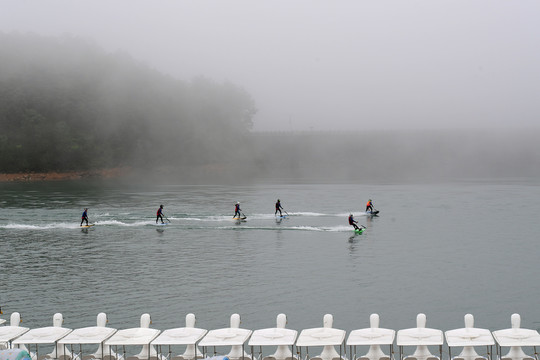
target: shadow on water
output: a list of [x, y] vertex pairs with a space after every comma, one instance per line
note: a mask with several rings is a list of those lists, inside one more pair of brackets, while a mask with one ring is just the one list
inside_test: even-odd
[[360, 234], [356, 233], [355, 234], [349, 237], [348, 238], [348, 250], [350, 255], [352, 255], [356, 253], [360, 250], [361, 250], [365, 243], [366, 238], [364, 234]]
[[[540, 288], [531, 286], [529, 274], [537, 274], [537, 244], [540, 186], [482, 183], [478, 184], [407, 185], [293, 185], [241, 187], [205, 186], [152, 187], [146, 190], [120, 188], [91, 191], [75, 187], [63, 193], [60, 185], [1, 186], [0, 197], [0, 263], [8, 270], [0, 273], [1, 297], [4, 312], [19, 311], [33, 327], [49, 325], [51, 315], [58, 310], [65, 314], [70, 328], [89, 326], [100, 311], [110, 313], [115, 328], [130, 327], [143, 312], [151, 313], [157, 329], [176, 328], [188, 311], [197, 314], [202, 328], [220, 328], [231, 312], [242, 313], [245, 328], [261, 328], [272, 320], [267, 314], [283, 312], [292, 315], [291, 329], [313, 328], [313, 317], [332, 312], [342, 329], [359, 329], [372, 312], [381, 312], [389, 328], [409, 328], [417, 312], [430, 313], [430, 326], [448, 329], [462, 326], [463, 313], [470, 312], [482, 320], [482, 328], [506, 328], [509, 314], [522, 313], [525, 321], [538, 327], [537, 302]], [[361, 213], [361, 205], [349, 204], [352, 191], [368, 194], [384, 205], [384, 215], [357, 219], [368, 228], [363, 234], [354, 234], [344, 221], [350, 212]], [[244, 226], [234, 226], [230, 216], [230, 199], [240, 190], [245, 202], [257, 212]], [[274, 218], [273, 203], [276, 193], [295, 205], [298, 213], [288, 219]], [[156, 208], [165, 201], [173, 226], [154, 228]], [[90, 218], [100, 224], [93, 229], [79, 229], [81, 211], [87, 204], [90, 209]], [[526, 211], [514, 213], [500, 210], [500, 203], [519, 203]], [[512, 259], [521, 259], [502, 269], [500, 265]], [[423, 205], [411, 212], [410, 205], [417, 202]], [[478, 261], [487, 251], [491, 261]], [[499, 283], [505, 283], [505, 291], [500, 292]]]

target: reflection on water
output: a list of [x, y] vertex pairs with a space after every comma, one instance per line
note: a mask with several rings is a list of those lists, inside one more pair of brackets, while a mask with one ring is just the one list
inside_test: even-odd
[[[510, 315], [515, 312], [522, 313], [522, 327], [531, 327], [538, 321], [537, 302], [540, 289], [531, 285], [538, 274], [537, 243], [540, 187], [510, 183], [494, 184], [477, 182], [472, 184], [416, 185], [282, 185], [241, 187], [183, 186], [154, 187], [150, 190], [74, 183], [60, 184], [2, 184], [0, 218], [1, 253], [0, 304], [6, 315], [18, 310], [23, 316], [25, 325], [33, 328], [50, 325], [52, 314], [62, 312], [65, 318], [64, 326], [74, 328], [94, 325], [97, 312], [107, 312], [112, 328], [137, 327], [141, 313], [152, 314], [153, 327], [161, 329], [183, 326], [185, 314], [191, 312], [197, 315], [197, 326], [209, 329], [227, 326], [230, 314], [236, 312], [242, 315], [242, 327], [253, 329], [274, 326], [277, 313], [287, 313], [290, 328], [300, 329], [320, 326], [324, 313], [333, 313], [335, 327], [350, 330], [368, 326], [369, 315], [374, 312], [381, 314], [381, 326], [396, 329], [413, 327], [418, 312], [427, 313], [429, 327], [444, 329], [463, 327], [463, 314], [473, 312], [478, 326], [494, 330], [508, 327]], [[155, 212], [160, 203], [165, 204], [165, 214], [172, 222], [165, 228], [155, 227]], [[367, 198], [374, 198], [381, 216], [364, 217], [362, 209]], [[283, 219], [274, 217], [274, 203], [278, 196], [286, 204], [290, 217]], [[366, 229], [363, 234], [355, 235], [346, 221], [350, 211]], [[235, 202], [240, 200], [248, 221], [237, 223], [231, 219]], [[85, 206], [90, 208], [89, 217], [96, 227], [79, 229], [80, 214]], [[507, 212], [503, 204], [520, 204], [527, 212]]]

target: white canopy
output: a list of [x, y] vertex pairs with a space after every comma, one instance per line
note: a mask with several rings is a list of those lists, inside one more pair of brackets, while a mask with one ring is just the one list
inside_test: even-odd
[[0, 319], [0, 324], [2, 324], [6, 322], [6, 320], [4, 319]]
[[519, 328], [511, 328], [509, 329], [499, 330], [492, 333], [497, 342], [501, 346], [507, 347], [516, 346], [540, 346], [540, 334], [536, 330], [532, 330]]
[[152, 341], [152, 345], [193, 345], [197, 343], [207, 333], [207, 329], [203, 329], [188, 327], [181, 327], [183, 328], [168, 329], [161, 333], [156, 339]]
[[105, 341], [105, 345], [113, 346], [116, 345], [147, 345], [159, 335], [160, 330], [148, 328], [131, 328], [117, 331], [112, 337]]
[[276, 346], [283, 345], [290, 346], [294, 345], [295, 341], [297, 337], [297, 331], [295, 330], [283, 328], [268, 328], [254, 331], [249, 342], [249, 346]]
[[71, 332], [73, 330], [66, 328], [54, 326], [48, 327], [38, 328], [30, 330], [19, 337], [12, 342], [12, 343], [16, 345], [21, 344], [50, 344], [56, 342]]
[[444, 342], [443, 332], [441, 330], [428, 328], [411, 328], [397, 331], [397, 338], [396, 342], [398, 346], [412, 346], [427, 345], [425, 346], [434, 345], [442, 345]]
[[321, 328], [304, 329], [300, 334], [296, 343], [296, 346], [323, 346], [332, 345], [337, 346], [342, 345], [345, 338], [346, 332], [343, 330], [332, 328], [321, 327]]
[[76, 329], [57, 342], [60, 344], [99, 344], [112, 336], [117, 330], [113, 328], [106, 327], [100, 326], [96, 326], [92, 327], [88, 327]]
[[445, 335], [448, 346], [453, 347], [476, 346], [486, 346], [493, 345], [495, 343], [490, 331], [486, 329], [476, 328], [471, 328], [468, 327], [446, 331]]
[[30, 330], [29, 328], [16, 326], [2, 326], [4, 327], [0, 327], [0, 343], [5, 343], [9, 342]]
[[245, 329], [237, 328], [223, 328], [209, 331], [199, 344], [199, 346], [228, 346], [243, 345], [247, 341], [253, 331]]
[[362, 345], [389, 345], [393, 344], [395, 336], [395, 330], [382, 328], [366, 328], [352, 331], [349, 335], [347, 341], [347, 345], [351, 346]]

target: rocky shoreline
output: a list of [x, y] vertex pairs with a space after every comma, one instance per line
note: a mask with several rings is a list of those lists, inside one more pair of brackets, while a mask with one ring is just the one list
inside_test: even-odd
[[12, 173], [0, 173], [0, 182], [29, 182], [48, 181], [71, 180], [78, 180], [92, 178], [104, 179], [107, 178], [116, 178], [124, 176], [127, 174], [129, 169], [125, 168], [115, 168], [111, 169], [106, 169], [83, 171], [53, 172], [34, 172]]

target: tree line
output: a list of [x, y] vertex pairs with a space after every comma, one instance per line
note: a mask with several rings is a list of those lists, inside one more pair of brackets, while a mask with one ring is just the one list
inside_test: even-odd
[[168, 165], [181, 166], [219, 163], [249, 131], [256, 111], [253, 99], [244, 89], [231, 83], [219, 83], [203, 77], [182, 81], [161, 73], [123, 53], [108, 53], [88, 41], [73, 37], [47, 38], [30, 34], [0, 34], [0, 172], [32, 172], [88, 170], [121, 166], [148, 167]]
[[29, 34], [0, 34], [0, 173], [83, 171], [121, 167], [133, 168], [139, 178], [143, 175], [164, 176], [179, 182], [202, 183], [260, 181], [345, 181], [350, 182], [373, 181], [421, 181], [455, 179], [466, 177], [491, 177], [540, 176], [540, 148], [538, 144], [539, 130], [515, 131], [504, 130], [448, 131], [322, 132], [274, 132], [264, 133], [251, 131], [256, 110], [254, 100], [243, 88], [231, 83], [219, 83], [203, 77], [182, 81], [159, 72], [123, 53], [107, 53], [93, 43], [73, 37], [47, 38]]

